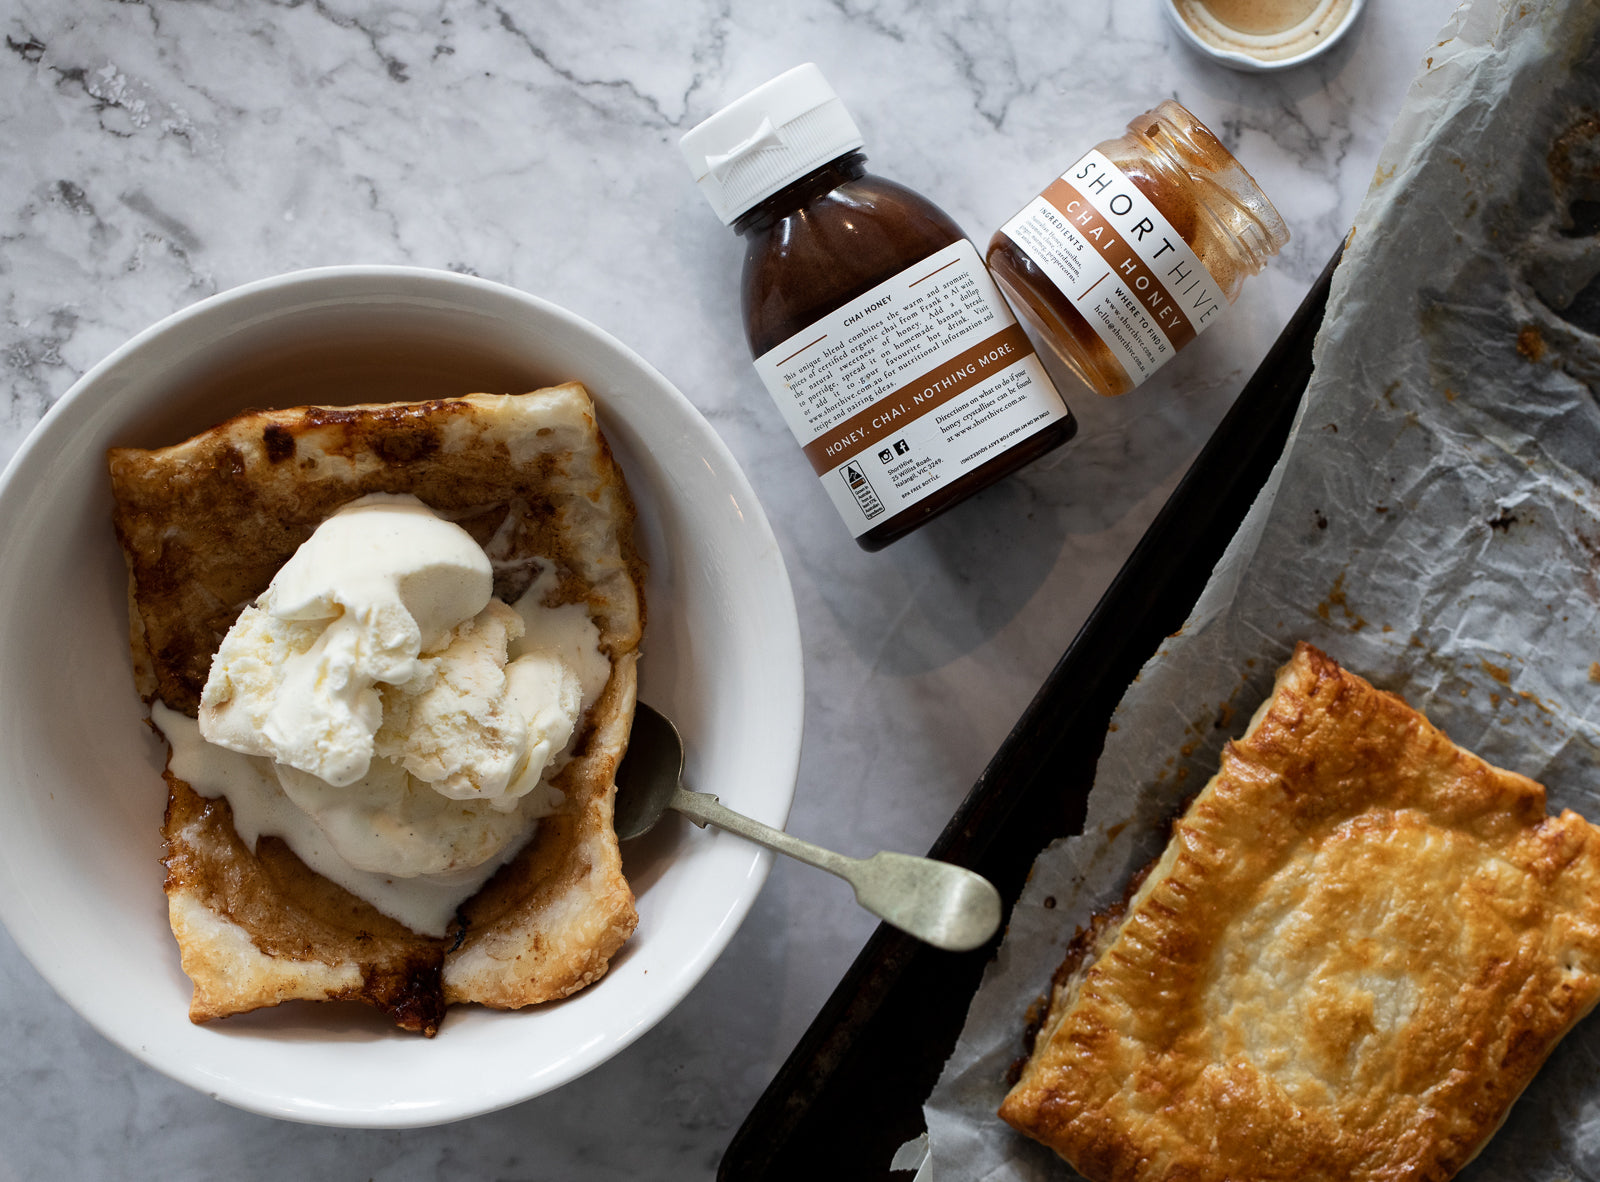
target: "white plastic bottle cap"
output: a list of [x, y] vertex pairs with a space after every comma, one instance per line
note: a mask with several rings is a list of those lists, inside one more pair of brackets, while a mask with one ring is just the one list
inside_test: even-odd
[[701, 191], [724, 224], [730, 224], [755, 205], [822, 164], [861, 147], [864, 141], [851, 117], [816, 65], [808, 62], [790, 70], [741, 97], [684, 134], [679, 145]]

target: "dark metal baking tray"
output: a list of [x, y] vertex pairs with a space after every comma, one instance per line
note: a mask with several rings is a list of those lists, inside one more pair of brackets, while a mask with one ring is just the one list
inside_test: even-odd
[[[1163, 638], [1179, 628], [1282, 451], [1312, 368], [1312, 348], [1327, 302], [1336, 253], [930, 851], [930, 856], [973, 868], [996, 883], [1010, 912], [1037, 854], [1052, 838], [1081, 832], [1087, 798], [1110, 717], [1123, 692]], [[888, 1165], [897, 1147], [924, 1131], [922, 1107], [959, 1035], [971, 999], [998, 941], [967, 954], [941, 953], [883, 924], [877, 929], [733, 1138], [717, 1174], [725, 1182], [892, 1176]]]

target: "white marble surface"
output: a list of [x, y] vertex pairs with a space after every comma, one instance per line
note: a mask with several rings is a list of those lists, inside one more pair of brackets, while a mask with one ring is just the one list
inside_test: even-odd
[[[0, 358], [0, 460], [86, 368], [145, 325], [204, 296], [271, 273], [336, 262], [391, 262], [466, 270], [555, 300], [620, 336], [675, 381], [713, 422], [747, 470], [773, 521], [794, 581], [807, 657], [808, 737], [790, 828], [850, 852], [926, 849], [970, 786], [1350, 224], [1395, 109], [1454, 0], [1375, 0], [1347, 41], [1323, 60], [1283, 76], [1238, 76], [1182, 48], [1153, 1], [812, 0], [730, 6], [725, 0], [459, 3], [437, 0], [325, 0], [265, 5], [232, 0], [9, 0], [0, 7]], [[1226, 319], [1143, 389], [1114, 402], [1065, 388], [1082, 427], [1075, 442], [882, 554], [865, 555], [847, 538], [747, 362], [738, 317], [739, 242], [705, 209], [676, 153], [676, 136], [727, 100], [801, 60], [817, 60], [863, 126], [871, 168], [933, 196], [980, 240], [1078, 153], [1163, 97], [1186, 102], [1238, 153], [1282, 211], [1295, 239]], [[10, 1026], [0, 1064], [0, 1179], [384, 1178], [708, 1178], [733, 1133], [873, 928], [843, 885], [797, 865], [780, 865], [725, 956], [676, 1012], [614, 1060], [557, 1093], [453, 1127], [384, 1133], [293, 1127], [230, 1109], [160, 1077], [102, 1039], [53, 994], [0, 934], [0, 995]]]

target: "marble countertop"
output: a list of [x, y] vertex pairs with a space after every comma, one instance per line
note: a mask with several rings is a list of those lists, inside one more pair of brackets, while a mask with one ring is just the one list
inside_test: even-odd
[[[278, 272], [338, 262], [401, 263], [466, 271], [538, 294], [597, 322], [647, 357], [705, 413], [747, 471], [772, 520], [794, 583], [807, 662], [807, 738], [789, 828], [848, 853], [929, 847], [1351, 224], [1395, 110], [1455, 0], [1374, 0], [1347, 40], [1323, 59], [1282, 75], [1236, 75], [1190, 53], [1151, 0], [971, 4], [950, 0], [793, 0], [781, 5], [651, 0], [452, 2], [448, 0], [314, 0], [266, 5], [204, 0], [12, 0], [0, 15], [0, 299], [0, 460], [8, 459], [55, 399], [106, 353], [155, 320], [210, 294]], [[864, 554], [848, 538], [748, 362], [737, 306], [741, 243], [703, 205], [676, 151], [677, 136], [723, 103], [803, 60], [817, 61], [862, 126], [870, 168], [930, 195], [981, 241], [1072, 159], [1163, 98], [1178, 98], [1215, 129], [1271, 195], [1295, 237], [1222, 322], [1137, 392], [1113, 401], [1064, 385], [1081, 427], [1075, 441], [880, 554]], [[102, 1038], [55, 996], [0, 932], [0, 994], [12, 1023], [0, 1069], [0, 1181], [66, 1178], [703, 1178], [872, 930], [844, 884], [796, 864], [780, 863], [729, 950], [678, 1009], [616, 1058], [563, 1089], [511, 1109], [447, 1127], [381, 1133], [292, 1126], [231, 1109], [160, 1076]]]

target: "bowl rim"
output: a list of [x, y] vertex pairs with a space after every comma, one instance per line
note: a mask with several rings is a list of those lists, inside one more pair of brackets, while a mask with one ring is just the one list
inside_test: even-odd
[[[720, 435], [675, 384], [629, 346], [590, 320], [539, 296], [478, 276], [424, 266], [356, 263], [297, 269], [227, 288], [165, 315], [127, 340], [82, 374], [36, 423], [0, 471], [0, 557], [16, 544], [17, 528], [6, 511], [26, 493], [28, 480], [43, 475], [44, 451], [62, 431], [70, 434], [101, 406], [95, 392], [117, 368], [161, 338], [189, 324], [286, 289], [308, 287], [304, 305], [315, 302], [317, 285], [372, 284], [371, 298], [405, 299], [414, 296], [449, 304], [450, 289], [469, 290], [532, 310], [613, 351], [618, 360], [637, 369], [704, 430], [695, 443], [713, 455], [757, 538], [766, 541], [762, 561], [774, 564], [768, 578], [782, 598], [767, 605], [778, 626], [762, 635], [772, 657], [764, 664], [787, 672], [786, 685], [773, 687], [780, 725], [764, 736], [763, 757], [781, 788], [778, 825], [792, 808], [798, 777], [804, 718], [804, 661], [792, 582], [769, 520], [746, 475]], [[489, 1101], [475, 1095], [456, 1105], [437, 1104], [421, 1115], [403, 1105], [330, 1113], [326, 1105], [255, 1087], [229, 1089], [197, 1065], [158, 1051], [160, 1043], [123, 1028], [95, 1005], [96, 988], [57, 970], [31, 910], [9, 891], [0, 891], [0, 918], [22, 955], [61, 1000], [110, 1042], [166, 1076], [236, 1108], [279, 1119], [339, 1127], [393, 1129], [437, 1125], [478, 1116], [534, 1098], [586, 1074], [631, 1044], [672, 1012], [718, 960], [752, 909], [774, 861], [771, 852], [753, 845], [738, 892], [693, 956], [678, 965], [647, 1015], [568, 1056], [552, 1081], [519, 1076], [514, 1086]], [[412, 285], [417, 291], [381, 291], [388, 284]], [[10, 867], [0, 863], [0, 885], [12, 876]], [[596, 401], [605, 416], [603, 396]]]
[[1197, 52], [1226, 67], [1245, 73], [1273, 73], [1297, 67], [1327, 52], [1346, 35], [1364, 9], [1366, 0], [1350, 0], [1350, 6], [1337, 26], [1313, 46], [1292, 57], [1270, 61], [1237, 51], [1221, 49], [1205, 41], [1186, 21], [1178, 7], [1177, 0], [1162, 0], [1162, 7], [1184, 41]]

